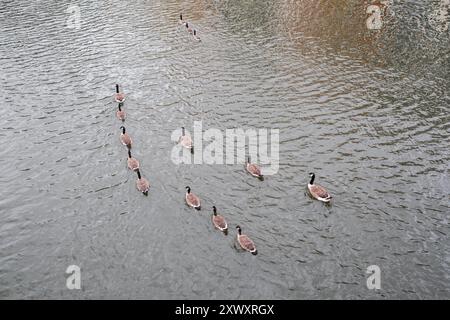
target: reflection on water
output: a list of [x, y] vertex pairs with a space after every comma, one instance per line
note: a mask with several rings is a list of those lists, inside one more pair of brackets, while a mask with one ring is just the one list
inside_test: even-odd
[[[0, 226], [0, 298], [261, 298], [292, 299], [301, 298], [449, 298], [449, 152], [449, 47], [448, 16], [444, 13], [449, 1], [386, 1], [382, 10], [383, 26], [379, 31], [366, 28], [368, 1], [283, 0], [259, 1], [86, 1], [79, 1], [81, 22], [80, 30], [66, 28], [68, 1], [5, 1], [0, 9], [0, 74], [3, 109], [1, 118], [0, 185], [2, 192]], [[204, 129], [251, 128], [280, 128], [280, 172], [262, 182], [249, 177], [241, 166], [176, 166], [169, 160], [172, 147], [171, 133], [183, 125], [190, 129], [195, 121], [202, 121]], [[127, 129], [134, 139], [133, 155], [140, 160], [144, 175], [153, 187], [147, 198], [135, 191], [135, 175], [126, 169], [126, 154], [118, 141], [120, 124], [115, 117], [116, 104], [111, 99], [117, 81], [126, 93]], [[217, 206], [232, 226], [239, 223], [258, 246], [259, 256], [238, 253], [234, 248], [234, 227], [227, 238], [212, 229], [210, 218], [212, 204]], [[312, 200], [304, 193], [310, 171], [315, 171], [318, 180], [335, 196], [331, 207]], [[66, 290], [64, 272], [72, 263], [81, 266], [82, 290], [77, 292]], [[203, 200], [204, 210], [197, 214], [184, 205], [184, 186], [191, 185]], [[366, 288], [366, 267], [377, 264], [381, 269], [382, 291], [371, 291]], [[202, 43], [193, 42], [176, 22], [180, 11], [199, 31]]]

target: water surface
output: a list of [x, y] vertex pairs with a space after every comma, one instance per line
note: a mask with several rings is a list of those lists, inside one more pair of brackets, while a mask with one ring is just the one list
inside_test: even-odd
[[[384, 9], [384, 26], [379, 32], [366, 29], [366, 4], [359, 1], [249, 1], [78, 1], [81, 12], [81, 29], [66, 28], [67, 10], [72, 1], [15, 1], [3, 1], [0, 10], [0, 97], [2, 101], [0, 167], [0, 298], [249, 299], [341, 299], [450, 298], [449, 151], [449, 99], [450, 67], [448, 17], [440, 18], [447, 1], [398, 1]], [[172, 131], [184, 125], [190, 129], [195, 121], [202, 121], [204, 128], [278, 128], [280, 132], [280, 172], [261, 183], [243, 172], [242, 165], [174, 165], [170, 160]], [[135, 175], [126, 169], [126, 152], [118, 140], [120, 130], [111, 96], [118, 81], [128, 95], [125, 106], [128, 116], [125, 124], [134, 141], [133, 153], [141, 162], [143, 174], [151, 181], [151, 191], [147, 199], [135, 190]], [[310, 171], [316, 172], [317, 180], [335, 196], [331, 206], [325, 206], [304, 194]], [[259, 256], [238, 252], [233, 245], [236, 223], [256, 241]], [[227, 238], [211, 228], [210, 207], [215, 204], [233, 228]], [[369, 291], [366, 286], [366, 267], [376, 264], [382, 269], [382, 291]], [[204, 210], [195, 213], [184, 205], [184, 187], [189, 184], [203, 200]], [[82, 290], [67, 290], [65, 269], [72, 264], [81, 266]], [[198, 29], [202, 42], [197, 44], [176, 24], [180, 11]]]

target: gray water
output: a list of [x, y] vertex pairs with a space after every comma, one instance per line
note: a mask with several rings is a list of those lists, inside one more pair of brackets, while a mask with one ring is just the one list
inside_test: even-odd
[[[384, 24], [380, 32], [366, 29], [366, 1], [280, 0], [261, 1], [219, 0], [173, 1], [76, 1], [81, 11], [81, 29], [66, 28], [68, 1], [14, 1], [0, 2], [0, 94], [2, 110], [0, 120], [0, 298], [61, 299], [119, 298], [174, 299], [450, 299], [449, 148], [450, 64], [448, 18], [448, 1], [394, 1], [384, 12]], [[202, 121], [203, 129], [252, 128], [278, 128], [280, 132], [280, 169], [262, 182], [246, 174], [241, 165], [176, 165], [169, 159], [174, 143], [169, 137], [183, 125], [192, 130], [194, 121]], [[112, 97], [116, 81], [128, 95], [125, 106], [128, 117], [125, 124], [134, 141], [133, 151], [152, 187], [147, 198], [135, 189], [136, 175], [126, 169], [126, 153], [119, 141], [119, 126]], [[310, 171], [316, 172], [318, 182], [335, 196], [330, 207], [311, 199], [304, 193]], [[236, 223], [256, 242], [258, 256], [236, 250], [234, 243]], [[227, 237], [211, 228], [211, 206], [215, 204], [231, 225]], [[70, 264], [81, 267], [81, 290], [67, 290], [65, 270]], [[190, 185], [203, 201], [202, 212], [191, 211], [184, 203], [185, 186]], [[381, 270], [381, 290], [368, 290], [366, 268], [377, 264]], [[202, 42], [195, 42], [176, 23], [180, 12], [198, 29]]]

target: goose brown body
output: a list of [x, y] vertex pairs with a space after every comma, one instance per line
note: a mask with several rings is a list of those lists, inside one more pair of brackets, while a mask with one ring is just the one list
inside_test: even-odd
[[240, 226], [237, 226], [238, 233], [237, 236], [237, 240], [242, 249], [252, 253], [252, 254], [256, 255], [257, 253], [256, 247], [254, 243], [247, 235], [243, 235]]
[[136, 185], [137, 189], [145, 195], [148, 195], [148, 191], [150, 186], [148, 180], [142, 177], [140, 173], [139, 169], [135, 172], [137, 172], [138, 178], [136, 182]]
[[120, 85], [116, 84], [116, 92], [114, 96], [114, 100], [119, 103], [121, 103], [125, 101], [125, 94], [119, 92], [119, 86]]
[[185, 188], [187, 189], [185, 198], [186, 202], [189, 206], [198, 210], [202, 209], [201, 208], [201, 203], [199, 197], [192, 193], [190, 187], [188, 186]]
[[312, 197], [320, 201], [325, 202], [327, 203], [331, 201], [332, 197], [325, 188], [319, 185], [315, 184], [314, 183], [315, 175], [314, 173], [310, 173], [311, 180], [308, 184], [308, 190]]
[[126, 116], [126, 114], [124, 110], [122, 110], [122, 106], [120, 102], [118, 108], [118, 109], [116, 113], [116, 115], [118, 119], [124, 121]]
[[181, 145], [186, 148], [191, 149], [192, 147], [192, 141], [190, 137], [188, 136], [181, 136], [179, 141], [180, 145]]
[[224, 217], [218, 214], [217, 215], [217, 210], [215, 206], [213, 206], [213, 210], [212, 221], [215, 228], [227, 234], [227, 232], [228, 228], [227, 223]]
[[125, 95], [122, 93], [116, 93], [114, 97], [116, 102], [121, 103], [125, 101]]
[[131, 156], [131, 152], [129, 149], [128, 154], [127, 162], [128, 168], [131, 170], [136, 171], [138, 170], [140, 166], [139, 161], [135, 158]]
[[246, 165], [246, 169], [251, 175], [260, 178], [258, 179], [263, 179], [263, 175], [262, 175], [260, 167], [256, 164], [251, 163], [250, 157], [249, 156]]
[[191, 137], [185, 134], [185, 129], [186, 128], [182, 127], [182, 134], [179, 139], [179, 141], [178, 141], [181, 146], [185, 148], [190, 149], [192, 150], [193, 146], [192, 140]]
[[193, 31], [193, 39], [196, 41], [200, 42], [201, 40], [197, 35], [197, 31], [195, 28]]
[[131, 148], [132, 143], [132, 139], [131, 138], [126, 131], [125, 127], [121, 126], [123, 127], [119, 127], [122, 129], [122, 132], [120, 136], [120, 141], [129, 148]]

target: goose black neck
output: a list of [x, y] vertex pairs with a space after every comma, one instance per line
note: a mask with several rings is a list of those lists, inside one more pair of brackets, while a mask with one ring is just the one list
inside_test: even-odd
[[217, 210], [215, 206], [213, 206], [213, 211], [214, 215], [217, 215]]
[[315, 178], [315, 174], [312, 174], [311, 177], [310, 184], [312, 185], [314, 182]]
[[249, 155], [247, 159], [249, 164], [250, 162], [251, 164], [251, 159]]
[[120, 85], [116, 84], [116, 93], [119, 93], [119, 86]]
[[186, 28], [189, 28], [189, 26], [187, 22], [186, 23]]
[[195, 37], [196, 34], [196, 30], [195, 29], [193, 33]]
[[131, 156], [131, 152], [132, 151], [128, 150], [128, 154], [129, 158], [133, 157]]
[[238, 234], [241, 235], [242, 230], [240, 229], [242, 228], [238, 227], [237, 226]]
[[120, 102], [118, 106], [119, 111], [121, 111], [121, 108], [122, 104]]
[[188, 195], [190, 193], [191, 189], [190, 187], [186, 187]]
[[182, 15], [181, 13], [180, 16], [180, 20], [183, 20]]
[[182, 136], [186, 135], [185, 134], [185, 129], [186, 128], [182, 127]]
[[125, 134], [126, 132], [125, 126], [124, 128], [122, 125], [121, 130], [122, 128], [122, 133]]
[[137, 170], [138, 179], [141, 179], [141, 175], [139, 170]]

